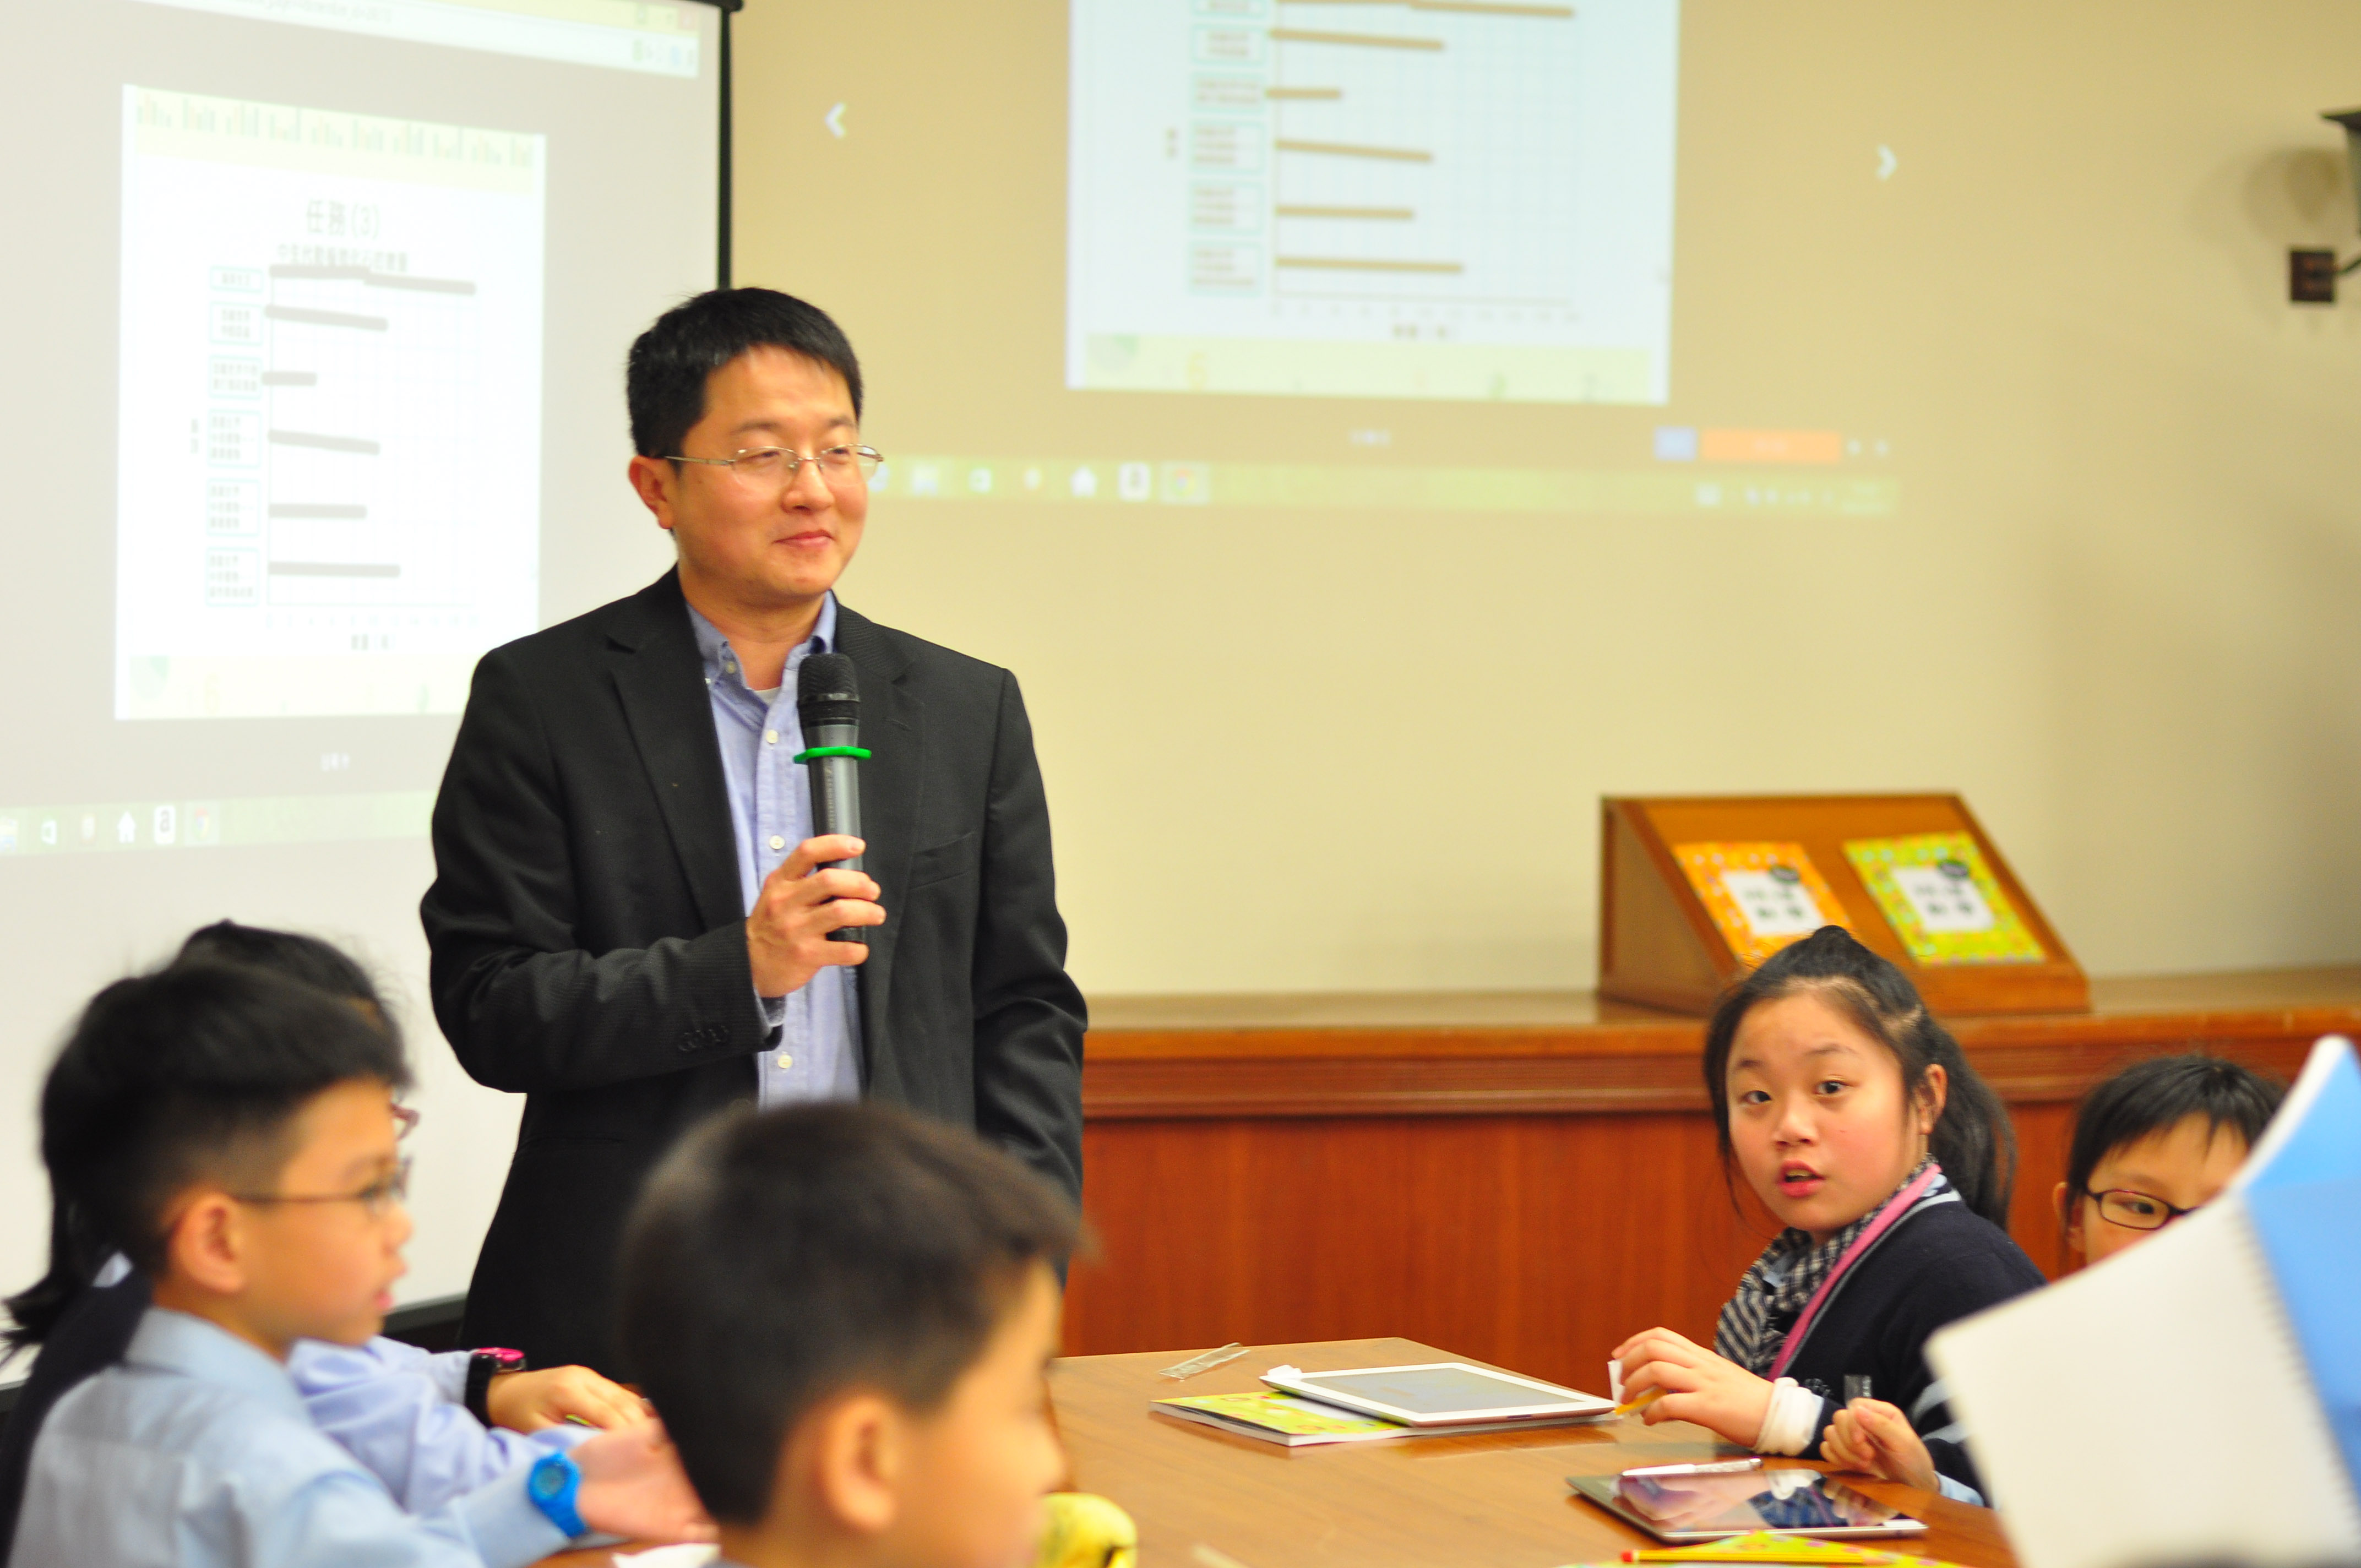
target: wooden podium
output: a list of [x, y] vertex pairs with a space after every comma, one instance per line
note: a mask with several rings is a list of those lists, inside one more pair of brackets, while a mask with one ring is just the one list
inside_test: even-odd
[[1912, 795], [1608, 798], [1603, 801], [1599, 994], [1605, 997], [1688, 1013], [1706, 1013], [1728, 984], [1818, 919], [1844, 925], [1865, 945], [1899, 965], [1937, 1015], [2087, 1012], [2091, 1003], [2084, 973], [1959, 796]]

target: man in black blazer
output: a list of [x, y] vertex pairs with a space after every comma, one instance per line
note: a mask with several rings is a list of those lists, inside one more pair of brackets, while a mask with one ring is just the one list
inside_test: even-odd
[[[876, 455], [859, 444], [860, 371], [848, 342], [822, 312], [783, 294], [754, 289], [708, 292], [666, 313], [633, 346], [629, 374], [636, 489], [676, 543], [677, 568], [635, 595], [496, 650], [481, 660], [433, 817], [437, 878], [423, 902], [436, 1018], [471, 1077], [527, 1097], [513, 1162], [470, 1287], [464, 1343], [516, 1346], [536, 1365], [578, 1363], [610, 1370], [610, 1277], [620, 1222], [652, 1165], [699, 1117], [733, 1103], [873, 1094], [972, 1127], [1079, 1197], [1082, 1001], [1066, 974], [1046, 805], [1023, 701], [1011, 674], [873, 622], [835, 602], [831, 589], [860, 540]], [[860, 676], [863, 842], [787, 831], [808, 818], [795, 716], [795, 669], [825, 641]], [[866, 947], [828, 938], [843, 927], [866, 927]], [[820, 867], [863, 850], [866, 873]]]

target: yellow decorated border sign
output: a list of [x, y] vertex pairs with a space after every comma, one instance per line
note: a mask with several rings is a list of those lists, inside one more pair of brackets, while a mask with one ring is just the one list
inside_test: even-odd
[[2048, 956], [2019, 916], [1982, 858], [1973, 837], [1962, 831], [1846, 841], [1844, 852], [1911, 957], [1921, 965], [2039, 963]]

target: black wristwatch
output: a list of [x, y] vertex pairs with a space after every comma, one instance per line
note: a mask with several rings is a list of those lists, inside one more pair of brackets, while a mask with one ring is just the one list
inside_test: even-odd
[[526, 1370], [526, 1358], [522, 1353], [514, 1349], [492, 1347], [477, 1349], [471, 1353], [466, 1379], [464, 1403], [468, 1411], [487, 1428], [493, 1424], [487, 1404], [489, 1383], [495, 1376]]

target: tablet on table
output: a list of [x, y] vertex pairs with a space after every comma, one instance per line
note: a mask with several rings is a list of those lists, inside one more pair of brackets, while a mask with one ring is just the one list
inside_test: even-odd
[[1332, 1405], [1417, 1427], [1442, 1427], [1479, 1422], [1580, 1419], [1610, 1414], [1614, 1407], [1609, 1399], [1457, 1361], [1311, 1373], [1290, 1366], [1275, 1366], [1262, 1376], [1266, 1384]]
[[1835, 1538], [1911, 1534], [1926, 1531], [1925, 1523], [1830, 1476], [1800, 1467], [1735, 1474], [1647, 1475], [1636, 1474], [1565, 1477], [1572, 1490], [1662, 1541], [1672, 1542], [1703, 1541], [1754, 1531]]

